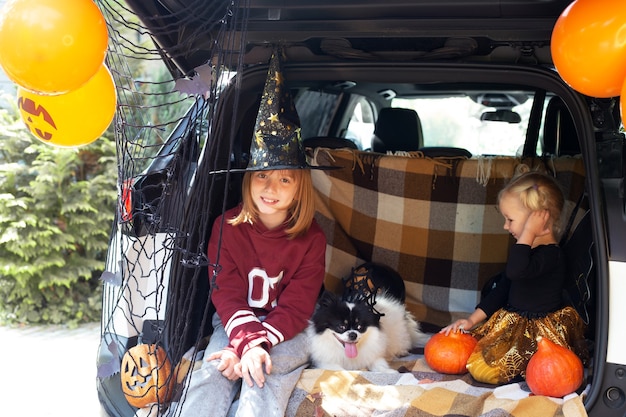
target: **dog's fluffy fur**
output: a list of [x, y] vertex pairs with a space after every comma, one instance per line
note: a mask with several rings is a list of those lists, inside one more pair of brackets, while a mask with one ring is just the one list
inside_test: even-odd
[[401, 301], [384, 293], [377, 295], [374, 309], [383, 316], [377, 314], [366, 302], [347, 302], [331, 292], [326, 292], [321, 296], [307, 331], [310, 340], [311, 358], [314, 367], [335, 370], [360, 370], [365, 369], [373, 371], [396, 372], [389, 367], [388, 360], [407, 355], [413, 347], [425, 345], [429, 336], [421, 331], [419, 324], [407, 310]]

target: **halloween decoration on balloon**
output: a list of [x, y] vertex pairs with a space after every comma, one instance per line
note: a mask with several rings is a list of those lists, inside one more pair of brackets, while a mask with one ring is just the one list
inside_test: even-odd
[[72, 147], [86, 145], [96, 140], [109, 126], [115, 113], [117, 96], [114, 81], [105, 63], [108, 39], [106, 22], [97, 5], [91, 0], [8, 0], [0, 11], [0, 64], [9, 78], [18, 85], [17, 94], [19, 111], [26, 126], [36, 138], [48, 144], [64, 147]]
[[46, 143], [62, 147], [74, 147], [88, 144], [98, 139], [109, 126], [114, 116], [116, 108], [116, 90], [111, 74], [106, 66], [102, 65], [98, 73], [85, 84], [77, 89], [61, 95], [40, 95], [19, 87], [17, 93], [19, 109], [22, 119], [31, 133], [38, 139]]

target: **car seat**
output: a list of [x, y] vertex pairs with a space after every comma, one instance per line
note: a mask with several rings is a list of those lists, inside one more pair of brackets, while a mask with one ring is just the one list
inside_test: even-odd
[[417, 151], [423, 146], [423, 135], [421, 123], [418, 115], [415, 110], [403, 108], [382, 108], [378, 116], [372, 140], [372, 151], [382, 153], [400, 151]]
[[571, 114], [563, 101], [560, 97], [556, 96], [551, 98], [547, 105], [544, 125], [543, 142], [543, 155], [552, 155], [556, 156], [571, 155], [575, 155], [581, 153], [578, 137]]

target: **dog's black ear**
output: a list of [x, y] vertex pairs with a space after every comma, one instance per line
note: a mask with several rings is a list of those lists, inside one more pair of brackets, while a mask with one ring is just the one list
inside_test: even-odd
[[322, 293], [320, 297], [319, 296], [318, 305], [321, 307], [328, 307], [337, 303], [338, 299], [337, 295], [330, 291], [327, 290]]

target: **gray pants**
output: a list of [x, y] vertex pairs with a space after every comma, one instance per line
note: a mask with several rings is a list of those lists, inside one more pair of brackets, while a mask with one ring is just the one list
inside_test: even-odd
[[[217, 370], [218, 360], [208, 361], [204, 359], [214, 352], [222, 350], [229, 342], [220, 318], [215, 314], [213, 318], [214, 331], [205, 352], [201, 368], [193, 371], [186, 390], [174, 414], [183, 417], [224, 417], [228, 416], [247, 417], [284, 417], [289, 398], [304, 368], [308, 365], [309, 355], [309, 347], [305, 331], [292, 338], [273, 347], [270, 353], [272, 361], [272, 373], [266, 376], [264, 387], [260, 389], [255, 383], [252, 388], [240, 379], [236, 381], [230, 381]], [[240, 398], [235, 400], [238, 393]]]

